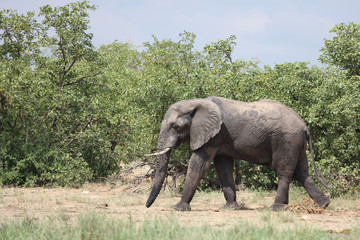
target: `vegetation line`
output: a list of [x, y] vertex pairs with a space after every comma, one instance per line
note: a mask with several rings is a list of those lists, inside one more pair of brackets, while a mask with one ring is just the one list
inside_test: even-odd
[[[194, 48], [196, 34], [186, 32], [180, 33], [180, 41], [154, 39], [140, 47], [115, 41], [97, 48], [93, 46], [89, 13], [97, 9], [87, 1], [80, 1], [57, 7], [48, 5], [41, 7], [38, 16], [33, 12], [21, 14], [14, 10], [1, 10], [0, 15], [0, 186], [67, 186], [78, 187], [87, 182], [103, 180], [121, 171], [121, 165], [135, 161], [146, 161], [143, 154], [156, 152], [157, 135], [165, 112], [172, 103], [185, 99], [219, 96], [244, 101], [255, 101], [261, 99], [274, 99], [286, 104], [299, 114], [312, 129], [311, 133], [316, 164], [331, 188], [328, 193], [332, 196], [360, 191], [360, 55], [355, 53], [360, 52], [360, 25], [356, 23], [338, 24], [332, 28], [333, 38], [324, 40], [319, 58], [325, 67], [314, 66], [306, 62], [280, 63], [272, 67], [260, 67], [258, 62], [234, 59], [233, 52], [236, 45], [236, 37], [232, 36], [208, 44], [200, 51]], [[276, 189], [276, 176], [266, 168], [239, 161], [235, 164], [243, 186], [250, 188]], [[182, 146], [172, 153], [172, 159], [189, 159], [189, 146]], [[171, 162], [174, 168], [186, 169], [186, 161]], [[208, 188], [212, 185], [205, 181], [200, 188]], [[210, 171], [207, 176], [210, 180], [215, 177], [214, 172]]]

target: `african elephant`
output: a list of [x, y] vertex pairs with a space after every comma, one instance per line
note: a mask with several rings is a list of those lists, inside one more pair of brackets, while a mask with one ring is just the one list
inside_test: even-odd
[[175, 148], [184, 142], [189, 141], [190, 147], [193, 152], [189, 162], [181, 199], [174, 207], [178, 211], [191, 211], [190, 203], [201, 180], [213, 160], [226, 201], [225, 207], [238, 209], [233, 174], [234, 158], [271, 167], [276, 173], [278, 177], [278, 186], [275, 201], [271, 206], [271, 210], [281, 210], [288, 204], [289, 185], [292, 178], [296, 179], [306, 190], [311, 198], [315, 201], [320, 208], [326, 208], [330, 202], [321, 190], [315, 185], [308, 172], [308, 162], [306, 152], [308, 142], [316, 176], [320, 183], [327, 187], [326, 183], [322, 176], [318, 173], [314, 160], [311, 140], [309, 131], [302, 119], [290, 108], [276, 101], [270, 100], [262, 100], [254, 102], [244, 102], [218, 97], [211, 97], [204, 99], [184, 100], [171, 105], [166, 113], [161, 126], [156, 153], [148, 156], [157, 156], [156, 169], [154, 184], [145, 206], [150, 207], [160, 192], [167, 170], [171, 149]]

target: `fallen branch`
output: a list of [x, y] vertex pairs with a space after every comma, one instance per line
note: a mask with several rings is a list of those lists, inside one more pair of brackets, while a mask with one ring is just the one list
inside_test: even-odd
[[[147, 162], [142, 162], [129, 167], [121, 171], [107, 181], [109, 182], [113, 182], [117, 179], [121, 179], [123, 178], [122, 175], [131, 173], [134, 170], [138, 168], [142, 167], [146, 165], [152, 166], [153, 165]], [[150, 175], [148, 174], [152, 169], [152, 168], [143, 176]], [[122, 184], [120, 185], [125, 185], [123, 184]]]
[[[112, 185], [111, 189], [115, 189], [125, 185], [130, 185], [123, 190], [125, 191], [131, 189], [136, 192], [143, 180], [155, 177], [156, 171], [153, 164], [148, 162], [141, 162], [143, 163], [138, 163], [127, 168], [121, 171], [106, 181]], [[165, 182], [163, 186], [164, 188], [167, 186], [173, 189], [178, 187], [176, 183], [178, 178], [186, 174], [186, 167], [184, 166], [180, 167], [169, 164]], [[136, 169], [146, 166], [146, 165], [150, 165], [150, 169], [144, 174], [136, 176], [132, 176], [128, 179], [124, 179], [129, 176]], [[169, 185], [167, 182], [167, 176], [171, 176], [173, 184]], [[120, 184], [115, 184], [116, 180], [121, 180]]]

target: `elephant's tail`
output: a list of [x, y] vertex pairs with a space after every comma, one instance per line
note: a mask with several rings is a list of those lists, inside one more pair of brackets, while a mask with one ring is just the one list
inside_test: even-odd
[[327, 189], [328, 189], [329, 191], [330, 187], [321, 173], [319, 173], [315, 163], [314, 156], [313, 148], [312, 146], [312, 142], [309, 129], [308, 131], [307, 129], [306, 133], [306, 137], [309, 144], [309, 148], [311, 155], [313, 165], [316, 179]]

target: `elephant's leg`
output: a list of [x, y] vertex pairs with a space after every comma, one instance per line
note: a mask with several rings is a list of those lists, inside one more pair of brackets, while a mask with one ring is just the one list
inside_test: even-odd
[[204, 151], [198, 150], [193, 153], [190, 159], [187, 172], [184, 186], [181, 199], [174, 207], [175, 210], [182, 211], [189, 211], [191, 210], [190, 206], [190, 202], [194, 195], [197, 187], [200, 181], [203, 177], [208, 169], [213, 158], [210, 154], [205, 153]]
[[281, 210], [286, 207], [288, 203], [289, 193], [289, 186], [297, 163], [300, 158], [300, 151], [293, 150], [290, 146], [289, 148], [282, 148], [278, 151], [273, 154], [272, 165], [273, 170], [277, 173], [278, 177], [278, 186], [276, 195], [274, 203], [269, 207], [274, 211]]
[[278, 176], [278, 186], [276, 195], [274, 203], [272, 204], [270, 208], [275, 211], [281, 210], [286, 207], [288, 203], [289, 191], [290, 178], [287, 176]]
[[325, 195], [315, 184], [312, 179], [309, 175], [308, 168], [308, 161], [305, 154], [304, 155], [304, 156], [298, 164], [295, 170], [294, 177], [306, 190], [311, 198], [316, 202], [319, 208], [325, 208], [329, 205], [330, 201]]
[[215, 156], [214, 163], [224, 194], [224, 196], [227, 202], [225, 206], [223, 207], [228, 208], [240, 209], [239, 208], [239, 206], [236, 201], [236, 191], [235, 187], [233, 174], [234, 168], [234, 158], [216, 157]]

